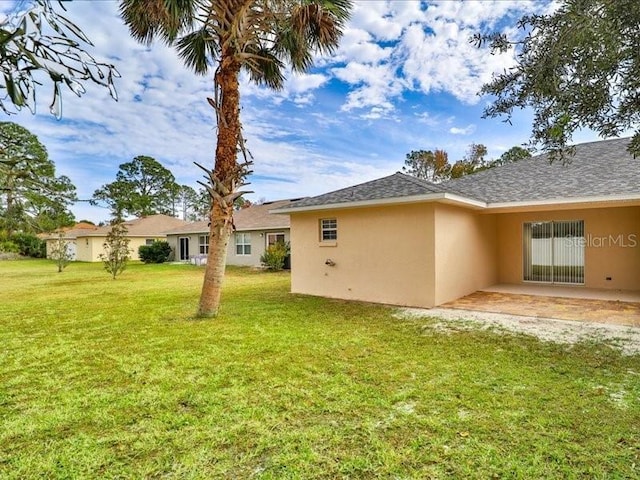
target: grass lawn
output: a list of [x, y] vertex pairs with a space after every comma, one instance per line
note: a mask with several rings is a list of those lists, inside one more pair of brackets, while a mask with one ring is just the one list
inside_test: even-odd
[[640, 356], [626, 357], [602, 345], [557, 346], [526, 337], [479, 331], [442, 332], [434, 328], [435, 320], [395, 320], [392, 308], [288, 294], [289, 275], [229, 269], [220, 318], [213, 320], [193, 320], [203, 272], [198, 267], [171, 265], [132, 265], [115, 282], [96, 264], [72, 264], [60, 275], [49, 261], [0, 261], [0, 478], [253, 478], [268, 479], [329, 478], [525, 478], [640, 478]]

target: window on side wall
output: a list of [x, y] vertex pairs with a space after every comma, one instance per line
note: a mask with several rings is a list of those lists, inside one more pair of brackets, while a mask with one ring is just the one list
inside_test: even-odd
[[337, 219], [333, 218], [329, 219], [320, 219], [320, 240], [323, 242], [331, 242], [337, 240]]
[[237, 232], [235, 235], [236, 255], [251, 255], [251, 237], [250, 233], [241, 233]]
[[209, 235], [200, 235], [199, 238], [199, 253], [202, 254], [208, 254], [209, 248]]
[[149, 246], [154, 244], [155, 240], [156, 239], [145, 239], [145, 245]]

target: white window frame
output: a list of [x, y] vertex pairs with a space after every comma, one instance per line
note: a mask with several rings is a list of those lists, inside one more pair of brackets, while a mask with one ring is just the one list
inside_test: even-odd
[[[246, 232], [235, 232], [235, 238], [236, 256], [251, 256], [251, 234]], [[239, 253], [238, 247], [241, 247], [241, 253]]]
[[[268, 247], [277, 243], [278, 243], [278, 237], [281, 237], [283, 243], [286, 242], [285, 236], [284, 232], [268, 232], [270, 233], [266, 233], [266, 247]], [[276, 237], [275, 238], [274, 242], [270, 240], [274, 237]]]
[[199, 235], [198, 239], [199, 249], [199, 254], [204, 255], [208, 254], [209, 252], [209, 235]]
[[320, 219], [320, 242], [336, 242], [338, 237], [338, 231], [337, 220], [334, 216], [334, 218], [328, 218]]

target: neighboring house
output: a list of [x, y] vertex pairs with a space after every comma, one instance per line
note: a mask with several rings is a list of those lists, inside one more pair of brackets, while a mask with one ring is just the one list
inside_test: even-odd
[[[127, 238], [129, 238], [129, 247], [132, 259], [139, 260], [138, 249], [141, 245], [147, 245], [159, 240], [166, 240], [165, 231], [176, 228], [187, 223], [180, 219], [165, 215], [158, 214], [132, 220], [128, 220], [124, 222], [127, 229]], [[80, 261], [95, 262], [100, 261], [99, 255], [104, 252], [103, 244], [105, 243], [107, 236], [111, 229], [111, 226], [103, 226], [92, 230], [82, 231], [76, 235], [76, 260]]]
[[[286, 200], [267, 202], [240, 210], [234, 212], [234, 222], [235, 230], [230, 239], [226, 260], [228, 265], [251, 266], [261, 266], [260, 257], [268, 246], [278, 242], [289, 242], [289, 219], [287, 215], [273, 215], [268, 212], [274, 209], [288, 206], [299, 199]], [[208, 221], [200, 221], [191, 223], [167, 232], [167, 239], [175, 253], [176, 260], [187, 261], [198, 264], [205, 264], [209, 246], [209, 226]]]
[[305, 199], [276, 211], [290, 216], [292, 257], [292, 292], [332, 297], [420, 307], [432, 307], [496, 284], [521, 284], [526, 282], [600, 289], [640, 290], [640, 158], [635, 159], [625, 150], [630, 139], [615, 139], [577, 145], [570, 163], [554, 162], [542, 155], [439, 184], [433, 184], [400, 173], [352, 187]]
[[72, 226], [63, 228], [57, 231], [40, 236], [46, 243], [46, 252], [47, 258], [50, 258], [52, 252], [55, 247], [55, 245], [59, 240], [59, 234], [62, 233], [62, 237], [68, 246], [68, 251], [71, 260], [76, 260], [77, 252], [77, 236], [93, 231], [99, 228], [93, 224], [85, 222], [80, 222]]

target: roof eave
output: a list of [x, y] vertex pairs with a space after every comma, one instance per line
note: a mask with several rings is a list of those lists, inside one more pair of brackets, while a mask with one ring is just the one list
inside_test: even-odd
[[487, 208], [485, 202], [449, 193], [433, 193], [428, 194], [378, 199], [317, 205], [287, 208], [269, 211], [270, 213], [279, 214], [301, 213], [315, 211], [354, 208], [359, 208], [416, 203], [429, 202], [439, 202], [469, 207], [475, 209]]
[[488, 203], [486, 207], [487, 213], [495, 211], [529, 208], [545, 208], [557, 206], [562, 206], [567, 208], [585, 206], [597, 204], [604, 206], [612, 206], [612, 204], [620, 204], [640, 202], [640, 194], [623, 194], [621, 195], [598, 196], [565, 198], [560, 198], [530, 201], [502, 202]]

